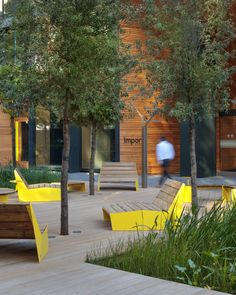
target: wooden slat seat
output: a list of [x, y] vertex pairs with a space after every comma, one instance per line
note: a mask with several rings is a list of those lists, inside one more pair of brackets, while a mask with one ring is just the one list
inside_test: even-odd
[[39, 263], [43, 259], [48, 251], [48, 230], [47, 225], [42, 232], [40, 231], [37, 220], [32, 205], [29, 203], [20, 204], [16, 204], [10, 203], [12, 204], [0, 204], [0, 239], [35, 239], [36, 243], [37, 253]]
[[100, 173], [98, 184], [98, 190], [99, 190], [103, 188], [132, 188], [138, 190], [138, 176], [137, 172], [136, 163], [132, 162], [103, 162], [102, 167]]
[[161, 210], [161, 208], [151, 203], [139, 202], [121, 202], [123, 203], [111, 204], [110, 206], [104, 207], [103, 208], [107, 213], [124, 212], [129, 212], [137, 210]]
[[31, 188], [46, 188], [44, 187], [53, 188], [60, 188], [60, 184], [43, 183], [42, 183], [37, 183], [39, 184], [34, 184], [28, 185], [29, 190]]
[[146, 230], [151, 229], [161, 230], [164, 228], [166, 220], [172, 218], [174, 219], [179, 218], [184, 208], [184, 204], [191, 203], [191, 196], [185, 185], [181, 183], [171, 179], [167, 179], [165, 183], [162, 187], [154, 201], [152, 203], [144, 202], [129, 202], [115, 203], [108, 206], [103, 207], [103, 211], [104, 219], [111, 222], [112, 230]]

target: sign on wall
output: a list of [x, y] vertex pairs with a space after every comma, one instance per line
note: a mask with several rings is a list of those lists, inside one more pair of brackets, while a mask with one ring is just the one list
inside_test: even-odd
[[140, 137], [124, 137], [124, 144], [133, 145], [138, 145], [142, 143], [142, 138]]

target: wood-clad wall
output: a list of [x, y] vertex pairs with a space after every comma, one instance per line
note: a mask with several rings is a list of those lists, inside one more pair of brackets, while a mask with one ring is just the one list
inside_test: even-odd
[[0, 108], [0, 165], [6, 165], [10, 163], [11, 159], [11, 137], [10, 120], [9, 116], [2, 111], [1, 106]]
[[[132, 99], [132, 103], [138, 111], [132, 118], [126, 119], [120, 124], [120, 161], [136, 161], [139, 174], [141, 173], [142, 157], [142, 140], [141, 142], [143, 120], [140, 115], [146, 113], [144, 106], [150, 106], [148, 99], [138, 97], [138, 87], [134, 87], [133, 90], [129, 91], [129, 99]], [[157, 117], [153, 118], [159, 122], [151, 122], [148, 127], [148, 174], [157, 174], [161, 173], [161, 168], [156, 159], [156, 145], [160, 138], [160, 136], [165, 136], [174, 145], [176, 153], [175, 159], [171, 162], [170, 169], [171, 173], [179, 172], [180, 168], [180, 136], [179, 125], [177, 121], [172, 119], [167, 120], [161, 117]], [[142, 29], [137, 25], [123, 25], [123, 32], [122, 38], [123, 42], [132, 46], [132, 52], [135, 53], [135, 46], [136, 40], [140, 40], [144, 45], [145, 39], [145, 35]], [[132, 87], [136, 82], [140, 86], [145, 86], [145, 73], [140, 73], [130, 72], [125, 78], [127, 85]]]
[[236, 168], [236, 116], [224, 116], [220, 118], [220, 132], [221, 146], [220, 150], [221, 162], [221, 169], [224, 170], [235, 170]]

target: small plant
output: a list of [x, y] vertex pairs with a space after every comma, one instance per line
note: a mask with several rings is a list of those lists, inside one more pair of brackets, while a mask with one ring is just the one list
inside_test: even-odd
[[[189, 259], [188, 259], [187, 263], [188, 265], [189, 266], [185, 267], [177, 265], [173, 266], [181, 273], [182, 276], [177, 276], [176, 279], [180, 281], [189, 285], [196, 286], [198, 285], [198, 279], [199, 275], [201, 272], [201, 267], [197, 267], [193, 260]], [[190, 273], [191, 275], [191, 276], [189, 275]]]

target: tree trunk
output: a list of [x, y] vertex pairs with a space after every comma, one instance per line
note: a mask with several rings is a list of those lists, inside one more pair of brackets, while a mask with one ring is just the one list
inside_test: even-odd
[[15, 126], [14, 117], [11, 116], [10, 121], [11, 119], [10, 123], [11, 121], [11, 133], [12, 149], [12, 164], [15, 169], [16, 165], [16, 148], [15, 133]]
[[194, 116], [193, 114], [190, 120], [189, 132], [190, 142], [190, 155], [191, 173], [191, 177], [192, 195], [192, 201], [193, 209], [196, 208], [198, 208], [198, 204], [197, 187], [197, 164], [196, 159], [195, 140], [196, 131], [195, 120]]
[[94, 195], [95, 194], [94, 185], [94, 168], [95, 158], [96, 148], [97, 130], [96, 123], [92, 123], [91, 126], [91, 153], [90, 157], [89, 174], [89, 193], [90, 195]]
[[69, 124], [69, 120], [68, 116], [69, 110], [69, 103], [68, 98], [66, 98], [63, 115], [63, 145], [62, 162], [61, 183], [61, 235], [68, 235], [69, 233], [68, 218], [68, 199], [67, 188], [68, 181], [69, 159], [70, 145]]

